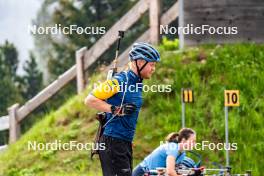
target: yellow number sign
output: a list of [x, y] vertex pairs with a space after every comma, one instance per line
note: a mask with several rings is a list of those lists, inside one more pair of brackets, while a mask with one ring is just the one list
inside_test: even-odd
[[225, 106], [238, 106], [240, 105], [239, 98], [239, 90], [225, 90], [224, 94], [225, 96]]
[[194, 90], [188, 89], [183, 89], [182, 92], [182, 101], [185, 103], [193, 103], [194, 102], [193, 91]]

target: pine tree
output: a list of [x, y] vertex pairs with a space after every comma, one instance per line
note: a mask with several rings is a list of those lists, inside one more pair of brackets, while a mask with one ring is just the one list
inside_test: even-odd
[[8, 114], [7, 113], [7, 108], [13, 104], [17, 102], [22, 102], [22, 98], [18, 90], [16, 82], [17, 77], [16, 72], [18, 64], [18, 53], [14, 45], [12, 44], [7, 41], [2, 45], [0, 47], [0, 103], [0, 116]]
[[24, 89], [23, 96], [25, 99], [29, 99], [36, 95], [42, 88], [43, 86], [43, 77], [42, 73], [38, 70], [36, 60], [32, 52], [30, 52], [30, 59], [26, 61], [25, 65], [23, 67], [24, 72], [25, 70], [25, 75], [22, 77], [23, 83], [25, 87]]
[[10, 75], [13, 79], [14, 81], [16, 77], [16, 72], [18, 65], [18, 54], [17, 50], [14, 45], [6, 40], [4, 44], [1, 46], [0, 47], [2, 59], [1, 60], [2, 72], [4, 69], [5, 74], [6, 74]]

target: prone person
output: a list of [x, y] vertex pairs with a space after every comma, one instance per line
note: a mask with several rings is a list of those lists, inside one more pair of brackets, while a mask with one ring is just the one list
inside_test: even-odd
[[195, 144], [196, 140], [196, 134], [194, 130], [190, 128], [182, 128], [178, 133], [174, 132], [169, 134], [166, 138], [166, 143], [163, 144], [158, 147], [144, 159], [141, 163], [137, 165], [133, 171], [132, 176], [143, 176], [151, 170], [155, 170], [157, 168], [162, 167], [166, 168], [166, 174], [169, 176], [179, 176], [176, 171], [175, 169], [175, 165], [181, 163], [184, 159], [186, 156], [185, 150], [191, 150]]

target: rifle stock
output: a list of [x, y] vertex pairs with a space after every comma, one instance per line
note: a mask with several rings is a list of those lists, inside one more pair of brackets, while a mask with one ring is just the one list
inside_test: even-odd
[[[96, 119], [98, 120], [99, 124], [94, 140], [94, 145], [95, 147], [98, 143], [99, 144], [100, 137], [101, 137], [104, 131], [104, 128], [103, 127], [106, 122], [106, 114], [105, 112], [101, 112], [96, 114]], [[91, 154], [91, 159], [93, 159], [93, 157], [95, 154], [99, 154], [99, 149], [93, 149], [92, 147]]]

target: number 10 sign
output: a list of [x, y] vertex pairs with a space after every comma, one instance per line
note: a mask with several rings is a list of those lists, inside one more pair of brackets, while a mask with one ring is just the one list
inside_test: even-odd
[[228, 107], [233, 106], [238, 106], [240, 105], [239, 100], [239, 90], [225, 90], [224, 95], [225, 93], [225, 106], [230, 106]]
[[[224, 91], [225, 103], [225, 108], [224, 106], [225, 114], [225, 134], [226, 142], [226, 146], [228, 146], [229, 137], [228, 136], [229, 133], [228, 128], [228, 107], [238, 106], [240, 105], [239, 98], [239, 90], [226, 90]], [[229, 152], [230, 151], [226, 150], [226, 166], [229, 166], [230, 162], [229, 164]]]

